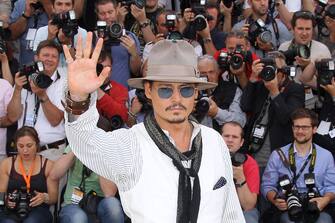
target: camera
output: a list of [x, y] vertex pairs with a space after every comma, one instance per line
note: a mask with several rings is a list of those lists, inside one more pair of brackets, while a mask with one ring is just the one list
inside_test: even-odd
[[259, 18], [257, 20], [250, 24], [249, 29], [249, 34], [250, 42], [256, 44], [257, 37], [259, 37], [262, 42], [265, 43], [270, 43], [272, 39], [272, 35], [271, 31], [266, 28], [263, 20]]
[[331, 84], [332, 79], [334, 76], [335, 69], [335, 65], [334, 60], [330, 59], [322, 59], [319, 61], [315, 62], [315, 66], [317, 70], [318, 73], [317, 80], [318, 85], [327, 85]]
[[139, 101], [142, 105], [141, 111], [139, 112], [144, 113], [145, 113], [145, 114], [151, 111], [152, 111], [152, 106], [145, 94], [144, 90], [142, 89], [136, 89], [135, 91], [135, 95], [136, 95]]
[[304, 177], [305, 183], [308, 190], [307, 194], [306, 207], [307, 205], [306, 215], [307, 217], [306, 218], [307, 222], [316, 222], [319, 217], [320, 213], [320, 211], [318, 207], [316, 202], [310, 202], [311, 199], [318, 197], [320, 197], [320, 196], [319, 192], [314, 189], [315, 188], [315, 178], [314, 173], [308, 173], [304, 175]]
[[287, 175], [283, 175], [283, 176], [279, 178], [279, 185], [281, 188], [286, 200], [288, 208], [288, 215], [291, 221], [297, 221], [301, 220], [303, 216], [303, 212], [302, 203], [299, 197], [298, 191], [294, 188], [288, 176]]
[[[47, 75], [44, 72], [44, 66], [42, 62], [40, 61], [38, 61], [28, 65], [23, 65], [23, 67], [19, 70], [20, 76], [26, 76], [27, 80], [32, 80], [35, 85], [40, 88], [45, 89], [49, 87], [52, 83], [53, 82], [51, 78]], [[27, 83], [22, 87], [24, 88], [31, 91], [31, 88], [29, 83]]]
[[235, 70], [240, 69], [242, 66], [244, 61], [245, 62], [252, 63], [252, 55], [250, 51], [245, 51], [243, 50], [241, 45], [237, 45], [235, 51], [231, 53], [230, 53], [226, 51], [221, 51], [220, 53], [217, 61], [220, 69], [222, 70], [229, 71], [230, 67], [230, 66]]
[[120, 5], [123, 6], [127, 6], [129, 8], [132, 4], [137, 5], [135, 6], [141, 9], [143, 9], [145, 6], [145, 0], [124, 0], [122, 1], [117, 1], [122, 4]]
[[299, 44], [292, 44], [287, 51], [280, 51], [284, 54], [286, 61], [286, 63], [289, 65], [293, 65], [296, 56], [303, 57], [301, 58], [308, 59], [310, 56], [310, 49], [307, 45]]
[[7, 49], [6, 48], [6, 42], [4, 41], [9, 40], [9, 39], [11, 35], [11, 33], [9, 29], [8, 28], [4, 28], [4, 24], [3, 21], [0, 20], [0, 52], [1, 54], [5, 53]]
[[182, 40], [183, 38], [182, 34], [176, 30], [176, 24], [177, 16], [173, 14], [167, 14], [166, 17], [165, 27], [167, 28], [169, 32], [168, 33], [166, 37], [166, 39], [175, 40]]
[[211, 16], [207, 15], [205, 7], [206, 7], [207, 0], [191, 0], [190, 4], [192, 9], [192, 11], [195, 15], [194, 20], [193, 20], [191, 25], [195, 28], [196, 31], [201, 31], [205, 29], [207, 25], [206, 20], [207, 18], [208, 20], [212, 19]]
[[26, 218], [29, 213], [31, 209], [30, 208], [29, 203], [30, 205], [30, 200], [33, 196], [29, 193], [27, 191], [26, 187], [21, 187], [21, 189], [16, 192], [15, 192], [8, 194], [7, 199], [9, 201], [15, 203], [15, 206], [13, 207], [6, 206], [7, 209], [16, 212], [21, 219]]
[[119, 115], [111, 116], [113, 117], [109, 118], [102, 114], [101, 116], [100, 114], [97, 124], [97, 126], [107, 132], [109, 132], [118, 129], [122, 127], [124, 123], [122, 119]]
[[243, 153], [237, 152], [233, 153], [230, 153], [231, 157], [231, 161], [233, 166], [237, 167], [242, 165], [246, 162], [247, 158], [247, 155]]
[[[199, 90], [198, 96], [196, 100], [195, 109], [193, 113], [194, 118], [200, 123], [204, 118], [207, 114], [209, 110], [210, 105], [209, 102], [209, 96], [210, 96], [206, 90], [201, 90], [200, 92]], [[206, 80], [207, 82], [207, 77], [201, 77], [199, 78]]]
[[228, 8], [229, 8], [233, 5], [231, 4], [234, 4], [234, 8], [236, 8], [242, 6], [242, 1], [238, 0], [222, 0], [223, 4]]
[[293, 78], [296, 76], [297, 71], [297, 67], [295, 66], [284, 66], [286, 67], [279, 68], [278, 67], [277, 72], [281, 72], [286, 75]]
[[54, 15], [52, 19], [51, 24], [59, 26], [57, 27], [60, 28], [61, 28], [63, 32], [66, 37], [72, 37], [78, 33], [78, 24], [74, 9], [69, 11], [64, 13], [56, 14]]
[[264, 58], [260, 60], [261, 61], [259, 62], [264, 64], [264, 66], [262, 70], [259, 75], [261, 79], [263, 79], [265, 81], [270, 81], [274, 79], [276, 75], [277, 71], [275, 60], [274, 58]]
[[120, 37], [123, 37], [121, 36], [126, 35], [126, 33], [121, 24], [115, 22], [110, 25], [106, 25], [108, 24], [104, 21], [98, 21], [97, 24], [97, 33], [99, 38], [103, 38], [104, 40], [104, 45], [107, 46], [115, 46], [120, 44]]

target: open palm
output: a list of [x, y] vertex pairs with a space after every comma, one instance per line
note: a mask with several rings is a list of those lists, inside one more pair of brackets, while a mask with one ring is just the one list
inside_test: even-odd
[[103, 39], [99, 39], [93, 52], [91, 57], [92, 41], [92, 32], [89, 32], [86, 39], [86, 43], [84, 49], [83, 49], [81, 36], [79, 36], [76, 46], [76, 54], [74, 60], [71, 55], [67, 46], [63, 45], [64, 52], [68, 66], [68, 88], [70, 93], [73, 100], [78, 99], [82, 100], [87, 98], [89, 94], [97, 90], [108, 76], [110, 69], [105, 67], [99, 76], [97, 76], [96, 69], [97, 62], [100, 54], [103, 43]]

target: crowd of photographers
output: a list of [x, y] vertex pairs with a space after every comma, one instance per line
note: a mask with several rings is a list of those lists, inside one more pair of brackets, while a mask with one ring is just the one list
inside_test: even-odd
[[[115, 184], [97, 175], [81, 163], [74, 155], [67, 143], [64, 125], [64, 108], [61, 101], [67, 70], [67, 66], [61, 45], [67, 45], [73, 57], [78, 36], [85, 38], [88, 31], [94, 31], [95, 39], [104, 38], [104, 44], [96, 69], [98, 74], [106, 67], [111, 67], [110, 74], [98, 91], [97, 107], [100, 117], [97, 125], [106, 131], [130, 127], [143, 121], [146, 114], [153, 110], [143, 90], [130, 88], [127, 83], [128, 78], [146, 76], [147, 58], [154, 44], [163, 39], [189, 41], [198, 56], [198, 68], [201, 78], [218, 84], [215, 89], [199, 92], [192, 115], [200, 123], [216, 130], [221, 134], [231, 153], [235, 185], [244, 215], [247, 223], [265, 222], [333, 222], [335, 218], [335, 170], [334, 165], [335, 145], [335, 48], [335, 0], [325, 0], [169, 0], [0, 0], [0, 218], [0, 222], [51, 222], [51, 210], [54, 222], [119, 222], [131, 221], [123, 212]], [[40, 158], [40, 170], [34, 175], [22, 160], [30, 156]], [[48, 217], [35, 208], [52, 206]]]

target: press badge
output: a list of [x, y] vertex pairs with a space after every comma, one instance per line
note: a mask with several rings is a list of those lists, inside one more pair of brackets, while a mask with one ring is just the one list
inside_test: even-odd
[[81, 188], [75, 187], [74, 186], [73, 191], [71, 196], [71, 200], [72, 204], [78, 204], [83, 197], [84, 196], [84, 192], [79, 189]]
[[332, 139], [333, 138], [335, 137], [335, 129], [334, 129], [330, 131], [329, 130], [329, 135]]
[[253, 136], [259, 138], [264, 138], [265, 130], [264, 126], [259, 126], [259, 125], [255, 127], [254, 131]]
[[29, 28], [27, 33], [26, 40], [27, 42], [26, 49], [33, 49], [33, 45], [35, 38], [35, 34], [36, 36], [37, 29], [31, 28]]
[[321, 121], [317, 129], [317, 133], [320, 135], [327, 135], [329, 133], [330, 125], [331, 127], [331, 122]]
[[311, 88], [306, 88], [305, 91], [305, 101], [313, 99], [314, 96]]
[[27, 114], [24, 125], [26, 125], [24, 126], [34, 127], [35, 117], [35, 115], [33, 114]]

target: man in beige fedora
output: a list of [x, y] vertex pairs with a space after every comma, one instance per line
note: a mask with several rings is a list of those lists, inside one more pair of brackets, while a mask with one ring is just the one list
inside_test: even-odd
[[109, 133], [97, 128], [98, 114], [95, 106], [96, 98], [95, 92], [109, 73], [109, 69], [105, 68], [98, 77], [95, 69], [103, 41], [99, 40], [91, 57], [91, 42], [92, 36], [90, 32], [87, 37], [86, 47], [82, 50], [80, 37], [77, 44], [76, 59], [72, 59], [66, 46], [64, 50], [68, 64], [68, 91], [65, 96], [66, 122], [66, 132], [71, 147], [76, 156], [89, 168], [98, 174], [117, 183], [124, 211], [131, 219], [133, 223], [210, 223], [245, 223], [234, 185], [230, 157], [227, 147], [220, 135], [213, 130], [197, 123], [189, 117], [199, 90], [215, 87], [215, 84], [201, 80], [197, 71], [197, 57], [192, 46], [184, 40], [177, 41], [165, 40], [159, 42], [153, 47], [148, 59], [147, 75], [143, 78], [129, 79], [129, 85], [138, 88], [144, 88], [146, 96], [152, 101], [153, 113], [146, 116], [145, 121], [128, 129], [120, 129]]

